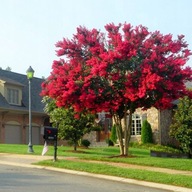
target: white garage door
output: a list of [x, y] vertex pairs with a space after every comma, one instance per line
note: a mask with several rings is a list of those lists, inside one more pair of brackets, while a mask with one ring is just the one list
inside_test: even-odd
[[10, 144], [20, 144], [22, 143], [21, 134], [22, 134], [21, 131], [21, 126], [17, 125], [5, 125], [5, 143]]

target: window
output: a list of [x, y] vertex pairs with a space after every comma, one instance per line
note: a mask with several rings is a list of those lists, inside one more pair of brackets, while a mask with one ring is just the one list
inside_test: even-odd
[[131, 135], [134, 136], [141, 135], [142, 123], [147, 117], [147, 114], [143, 114], [141, 115], [137, 114], [133, 114], [132, 119], [132, 126]]
[[18, 89], [14, 89], [8, 88], [7, 91], [7, 97], [8, 101], [10, 104], [14, 104], [19, 105], [19, 90]]
[[132, 126], [131, 135], [141, 135], [142, 120], [142, 116], [135, 114], [134, 114], [132, 118]]

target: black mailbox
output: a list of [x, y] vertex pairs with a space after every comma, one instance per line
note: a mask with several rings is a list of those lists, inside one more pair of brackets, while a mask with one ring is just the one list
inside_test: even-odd
[[47, 126], [45, 126], [44, 129], [44, 134], [43, 138], [46, 140], [50, 140], [55, 141], [57, 140], [58, 129], [56, 128], [51, 127]]

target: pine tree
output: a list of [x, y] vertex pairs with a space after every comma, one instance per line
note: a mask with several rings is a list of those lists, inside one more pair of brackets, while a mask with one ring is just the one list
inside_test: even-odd
[[112, 127], [111, 134], [110, 138], [114, 145], [117, 141], [117, 138], [116, 127], [114, 124]]
[[152, 135], [152, 131], [150, 123], [146, 120], [144, 120], [142, 125], [141, 136], [141, 141], [143, 144], [148, 143], [153, 143]]

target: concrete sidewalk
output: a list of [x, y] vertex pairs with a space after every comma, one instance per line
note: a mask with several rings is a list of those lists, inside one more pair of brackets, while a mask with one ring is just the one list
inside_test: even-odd
[[[172, 191], [177, 192], [192, 192], [192, 189], [163, 184], [156, 183], [143, 181], [140, 181], [132, 179], [128, 179], [119, 177], [103, 175], [99, 174], [95, 174], [84, 172], [70, 170], [43, 166], [35, 165], [31, 164], [33, 163], [45, 160], [53, 160], [53, 157], [47, 156], [39, 156], [31, 154], [32, 155], [24, 155], [12, 154], [0, 153], [0, 164], [16, 166], [32, 168], [45, 169], [55, 171], [72, 174], [76, 174], [85, 176], [101, 178], [111, 180], [122, 182], [126, 182], [127, 183], [153, 187]], [[160, 172], [164, 172], [172, 174], [178, 174], [191, 175], [192, 177], [192, 172], [188, 171], [179, 171], [167, 169], [146, 167], [147, 166], [126, 165], [134, 169], [142, 169]], [[110, 163], [110, 165], [117, 166], [117, 163]], [[125, 164], [122, 165], [118, 163], [119, 166], [124, 166]], [[71, 160], [76, 160], [73, 158], [71, 158]], [[69, 158], [65, 158], [68, 159], [69, 161]]]

